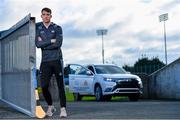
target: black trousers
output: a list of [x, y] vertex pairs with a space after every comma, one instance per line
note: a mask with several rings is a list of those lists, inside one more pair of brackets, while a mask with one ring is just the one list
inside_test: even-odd
[[64, 87], [63, 72], [63, 64], [61, 60], [55, 60], [57, 61], [43, 62], [42, 61], [41, 66], [40, 68], [42, 73], [41, 74], [41, 84], [43, 95], [48, 105], [52, 105], [52, 99], [51, 94], [48, 88], [49, 88], [49, 83], [51, 78], [54, 73], [55, 75], [58, 87], [60, 102], [61, 107], [66, 107], [66, 99]]

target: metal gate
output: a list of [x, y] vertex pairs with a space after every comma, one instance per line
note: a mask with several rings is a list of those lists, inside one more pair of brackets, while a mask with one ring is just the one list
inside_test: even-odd
[[29, 14], [15, 25], [6, 31], [1, 33], [0, 40], [0, 99], [4, 102], [10, 105], [14, 108], [32, 117], [36, 116], [35, 115], [35, 110], [36, 102], [34, 92], [34, 85], [32, 69], [36, 66], [36, 58], [35, 37], [35, 18], [33, 17]]

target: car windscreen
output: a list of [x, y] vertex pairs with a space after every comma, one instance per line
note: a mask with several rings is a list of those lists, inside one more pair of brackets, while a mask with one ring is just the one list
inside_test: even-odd
[[117, 66], [112, 66], [114, 65], [110, 66], [112, 65], [96, 65], [95, 68], [97, 74], [123, 74], [127, 72], [123, 69]]

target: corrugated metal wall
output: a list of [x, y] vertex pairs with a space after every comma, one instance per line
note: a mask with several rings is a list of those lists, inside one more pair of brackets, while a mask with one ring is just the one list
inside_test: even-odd
[[1, 53], [0, 57], [1, 61], [1, 93], [1, 100], [7, 103], [12, 106], [16, 109], [33, 117], [35, 116], [35, 108], [36, 102], [34, 94], [34, 82], [32, 76], [32, 68], [37, 65], [36, 64], [36, 59], [35, 42], [34, 44], [35, 36], [35, 18], [33, 18], [29, 15], [28, 15], [14, 26], [6, 32], [2, 34], [1, 39], [1, 49], [0, 53]]

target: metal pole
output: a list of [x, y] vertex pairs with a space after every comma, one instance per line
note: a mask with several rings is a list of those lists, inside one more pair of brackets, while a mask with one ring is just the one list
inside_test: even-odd
[[168, 20], [168, 13], [164, 14], [163, 14], [159, 16], [159, 20], [160, 22], [164, 21], [164, 34], [165, 48], [165, 60], [167, 66], [167, 50], [166, 37], [166, 32], [165, 21]]
[[166, 66], [167, 64], [167, 51], [166, 38], [166, 33], [165, 20], [164, 22], [164, 35], [165, 47], [165, 56]]
[[102, 61], [104, 65], [104, 44], [103, 37], [103, 33], [102, 36]]
[[97, 33], [97, 35], [101, 35], [102, 37], [102, 61], [104, 65], [104, 40], [103, 39], [104, 35], [108, 34], [107, 33], [107, 29], [100, 29], [96, 31]]

